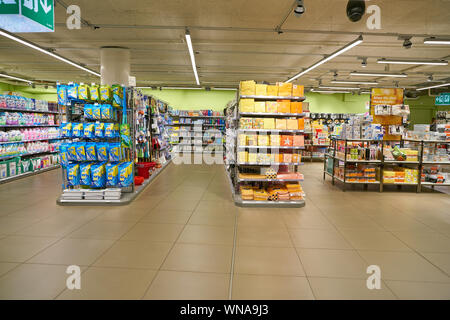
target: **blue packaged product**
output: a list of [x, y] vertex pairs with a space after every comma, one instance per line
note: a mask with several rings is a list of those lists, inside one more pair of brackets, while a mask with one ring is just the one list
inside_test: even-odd
[[69, 84], [67, 87], [67, 93], [68, 99], [78, 99], [78, 84]]
[[106, 166], [106, 186], [109, 187], [115, 187], [119, 185], [119, 164], [117, 163], [108, 163]]
[[122, 86], [114, 85], [112, 86], [113, 98], [113, 105], [117, 107], [118, 107], [122, 106], [123, 102], [123, 97], [124, 95]]
[[112, 120], [113, 118], [113, 109], [111, 105], [106, 104], [101, 106], [101, 119], [106, 120]]
[[66, 138], [71, 138], [73, 136], [72, 127], [72, 123], [62, 123], [60, 127], [61, 137]]
[[83, 123], [73, 123], [72, 126], [72, 135], [73, 137], [77, 137], [79, 138], [83, 137], [84, 133], [84, 128]]
[[120, 143], [109, 143], [109, 150], [108, 148], [109, 156], [109, 161], [113, 162], [117, 162], [121, 160], [121, 148]]
[[133, 181], [133, 163], [131, 162], [126, 162], [119, 165], [119, 183], [120, 187], [127, 187], [131, 185]]
[[77, 161], [87, 161], [86, 152], [86, 143], [84, 142], [77, 142], [76, 145], [76, 149]]
[[87, 144], [86, 142], [86, 157], [87, 161], [97, 161], [97, 152], [96, 143], [92, 142], [88, 142]]
[[84, 107], [84, 117], [87, 119], [94, 119], [93, 112], [93, 105], [87, 104]]
[[80, 184], [80, 168], [79, 164], [69, 164], [67, 170], [67, 175], [68, 185], [71, 186], [79, 186]]
[[109, 157], [108, 156], [108, 143], [96, 143], [96, 145], [97, 157], [98, 161], [108, 161]]
[[59, 161], [62, 167], [65, 168], [68, 166], [69, 162], [67, 148], [68, 150], [68, 144], [64, 143], [62, 143], [58, 148], [59, 155], [60, 161]]
[[67, 86], [63, 85], [58, 85], [57, 88], [57, 90], [58, 104], [63, 105], [68, 105], [67, 90]]
[[68, 161], [77, 161], [76, 143], [72, 143], [67, 145], [67, 151]]
[[87, 138], [94, 138], [95, 136], [95, 124], [93, 123], [85, 123], [83, 124], [84, 130], [84, 137]]
[[116, 137], [115, 132], [115, 124], [113, 123], [106, 123], [105, 126], [105, 137], [110, 138], [114, 138]]
[[95, 122], [95, 137], [100, 138], [104, 138], [105, 136], [105, 125], [106, 124], [97, 122], [96, 124]]
[[105, 164], [103, 163], [96, 163], [91, 166], [91, 186], [94, 188], [104, 188], [106, 184], [106, 179]]
[[93, 119], [97, 120], [101, 120], [102, 119], [101, 116], [101, 108], [103, 107], [97, 104], [96, 104], [92, 106], [93, 118]]
[[82, 163], [84, 164], [80, 164], [80, 184], [84, 186], [90, 186], [91, 184], [91, 168], [92, 164], [90, 163]]

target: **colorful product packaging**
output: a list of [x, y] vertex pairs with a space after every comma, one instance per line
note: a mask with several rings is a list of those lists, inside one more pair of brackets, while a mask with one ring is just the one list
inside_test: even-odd
[[106, 185], [106, 176], [105, 163], [96, 163], [91, 166], [91, 186], [94, 188], [104, 188]]
[[91, 184], [91, 168], [92, 164], [90, 163], [82, 163], [84, 164], [80, 164], [80, 184], [86, 186], [90, 186]]
[[92, 119], [99, 120], [103, 119], [102, 118], [102, 112], [101, 114], [102, 106], [100, 105], [96, 104], [92, 106]]
[[76, 148], [76, 153], [77, 161], [85, 161], [87, 160], [86, 151], [86, 143], [82, 142], [77, 142], [76, 144], [75, 142]]
[[256, 91], [256, 82], [252, 80], [248, 81], [241, 81], [240, 84], [240, 94], [243, 95], [255, 95]]
[[74, 143], [72, 143], [67, 145], [67, 155], [68, 161], [77, 161], [77, 157], [76, 144]]
[[119, 183], [120, 187], [127, 187], [131, 185], [133, 181], [133, 163], [131, 162], [126, 162], [119, 165]]
[[255, 112], [255, 103], [254, 99], [240, 99], [239, 104], [239, 111], [243, 113], [250, 113]]
[[73, 133], [72, 137], [76, 137], [80, 138], [83, 137], [84, 133], [84, 128], [83, 123], [73, 123], [73, 130], [72, 128]]
[[92, 119], [90, 120], [94, 119], [93, 110], [93, 105], [87, 104], [84, 107], [84, 117], [87, 119]]
[[92, 142], [88, 142], [87, 144], [86, 142], [86, 159], [89, 161], [97, 161], [97, 148], [96, 143]]
[[86, 101], [90, 100], [90, 90], [88, 85], [82, 84], [78, 87], [78, 97], [80, 100], [84, 100]]
[[113, 107], [110, 105], [106, 104], [101, 106], [101, 119], [104, 120], [112, 120], [113, 118]]
[[58, 104], [63, 105], [65, 106], [69, 104], [67, 93], [67, 86], [63, 85], [58, 85], [57, 88], [57, 90]]
[[115, 124], [113, 123], [107, 123], [103, 126], [105, 126], [105, 137], [110, 138], [114, 138], [116, 137], [115, 128]]
[[267, 96], [267, 87], [269, 87], [265, 84], [256, 84], [255, 87], [255, 95], [260, 96]]
[[110, 102], [112, 99], [112, 94], [110, 86], [104, 85], [102, 86], [100, 86], [100, 101], [106, 102]]
[[108, 143], [96, 143], [96, 153], [98, 161], [108, 161], [109, 159], [108, 153], [109, 145]]
[[68, 99], [72, 99], [77, 100], [78, 98], [78, 84], [69, 84], [67, 87], [67, 93]]
[[90, 88], [90, 96], [91, 100], [95, 101], [99, 101], [100, 100], [99, 87], [100, 86], [95, 85], [91, 85]]
[[278, 105], [276, 101], [266, 101], [266, 112], [269, 113], [277, 113], [278, 107]]
[[112, 88], [113, 99], [112, 102], [113, 106], [118, 107], [122, 106], [123, 102], [124, 92], [123, 93], [123, 88], [122, 86], [114, 85]]
[[67, 169], [67, 177], [68, 185], [71, 186], [79, 186], [80, 184], [80, 168], [79, 164], [69, 164], [68, 168]]
[[72, 127], [72, 123], [63, 123], [60, 127], [61, 137], [66, 138], [71, 138], [73, 135]]
[[95, 122], [95, 137], [100, 138], [104, 138], [105, 136], [105, 125], [106, 124], [97, 122], [96, 124]]
[[109, 161], [113, 162], [117, 162], [121, 160], [121, 144], [119, 143], [111, 143], [110, 142], [108, 151], [109, 155]]
[[119, 164], [117, 163], [108, 163], [106, 166], [106, 186], [109, 187], [114, 187], [118, 186], [119, 182]]
[[84, 137], [87, 138], [94, 138], [95, 136], [95, 124], [93, 123], [85, 123], [83, 124], [84, 130]]

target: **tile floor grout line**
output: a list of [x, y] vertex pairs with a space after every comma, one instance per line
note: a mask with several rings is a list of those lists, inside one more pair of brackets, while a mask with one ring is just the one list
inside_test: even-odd
[[[194, 212], [198, 207], [204, 194], [205, 194], [207, 189], [206, 187], [202, 194], [202, 197], [198, 200], [197, 205], [193, 209], [191, 213], [191, 215], [188, 220], [184, 225], [182, 230], [180, 232], [177, 237], [174, 241], [168, 252], [164, 258], [160, 265], [156, 271], [155, 275], [147, 287], [143, 295], [139, 300], [143, 300], [146, 295], [147, 295], [157, 276], [161, 270], [161, 268], [164, 264], [170, 254], [177, 243], [177, 242], [181, 236], [189, 222]], [[182, 184], [187, 178], [184, 178], [183, 180], [178, 186]], [[210, 185], [213, 179], [208, 183], [208, 187]]]

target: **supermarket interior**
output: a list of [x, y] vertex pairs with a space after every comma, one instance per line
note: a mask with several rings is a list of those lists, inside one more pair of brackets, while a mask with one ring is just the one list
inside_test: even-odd
[[[450, 290], [450, 38], [449, 2], [443, 0], [361, 1], [292, 0], [204, 1], [103, 1], [39, 1], [0, 1], [0, 300], [450, 300]], [[79, 278], [68, 281], [69, 275], [79, 272]]]

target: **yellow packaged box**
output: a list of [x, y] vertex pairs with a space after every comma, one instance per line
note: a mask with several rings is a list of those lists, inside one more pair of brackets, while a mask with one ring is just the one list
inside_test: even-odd
[[241, 95], [255, 95], [256, 89], [256, 82], [252, 80], [248, 80], [250, 81], [241, 81], [240, 83], [240, 87]]
[[270, 138], [270, 145], [273, 146], [280, 146], [281, 136], [279, 135], [271, 135]]
[[264, 118], [254, 118], [253, 121], [253, 128], [256, 129], [264, 129]]
[[281, 96], [291, 96], [292, 94], [292, 90], [293, 86], [292, 83], [279, 83], [278, 86], [278, 95]]
[[278, 106], [277, 107], [277, 112], [280, 113], [290, 113], [290, 101], [288, 100], [280, 100], [278, 101], [277, 102]]
[[258, 96], [267, 96], [267, 87], [269, 87], [265, 84], [256, 84], [255, 90], [255, 94]]
[[253, 118], [241, 118], [240, 121], [240, 128], [243, 129], [252, 129], [253, 127]]
[[302, 107], [302, 102], [291, 102], [290, 108], [290, 112], [296, 114], [294, 113], [299, 114], [303, 112]]
[[286, 153], [284, 154], [283, 155], [283, 162], [288, 163], [292, 163], [292, 154]]
[[297, 119], [288, 119], [287, 122], [287, 129], [292, 130], [297, 130], [298, 128], [298, 123]]
[[270, 129], [272, 129], [270, 130], [275, 129], [275, 119], [273, 118], [265, 118], [264, 121], [264, 129], [268, 130]]
[[239, 103], [239, 108], [240, 112], [255, 112], [255, 103], [254, 99], [241, 99]]
[[304, 126], [305, 122], [303, 118], [300, 119], [298, 119], [298, 130], [304, 130], [305, 124]]
[[254, 112], [259, 113], [266, 113], [266, 104], [263, 100], [262, 102], [259, 101], [254, 103]]
[[267, 135], [258, 135], [258, 146], [269, 146], [269, 136]]
[[248, 162], [248, 152], [246, 151], [242, 151], [238, 152], [238, 162], [240, 163], [244, 163]]
[[251, 152], [249, 153], [248, 154], [248, 162], [251, 163], [257, 163], [257, 153], [255, 152]]
[[278, 107], [278, 103], [275, 101], [267, 101], [266, 104], [266, 112], [269, 113], [277, 113]]
[[268, 85], [267, 88], [267, 95], [270, 96], [278, 96], [278, 86], [276, 85]]
[[304, 95], [304, 86], [302, 85], [295, 85], [295, 83], [292, 87], [292, 96], [297, 97], [303, 97]]
[[287, 128], [287, 123], [286, 119], [276, 119], [276, 129], [281, 130], [286, 130]]

